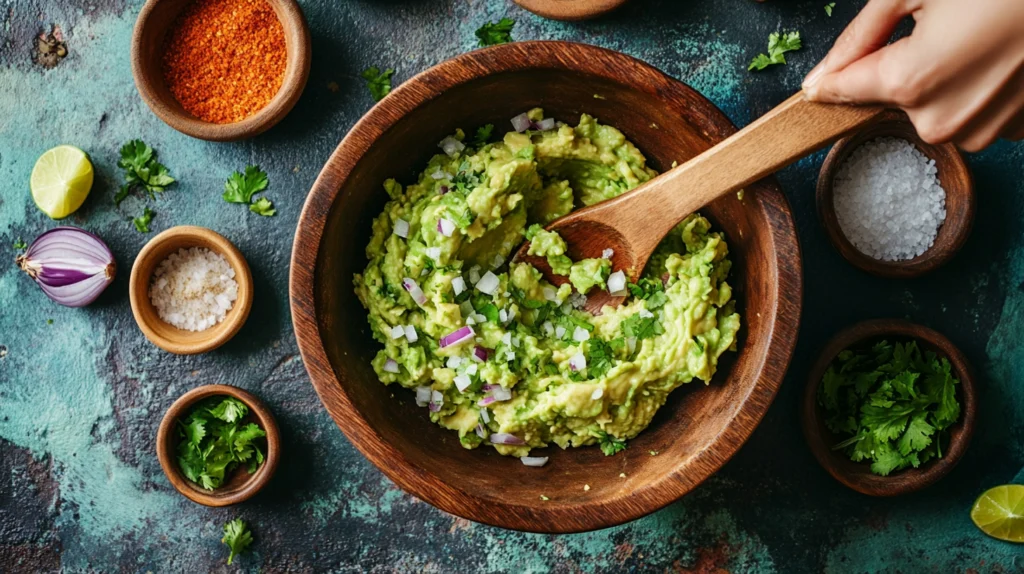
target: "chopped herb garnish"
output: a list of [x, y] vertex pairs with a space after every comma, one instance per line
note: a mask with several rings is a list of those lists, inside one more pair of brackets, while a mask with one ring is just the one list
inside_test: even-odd
[[142, 215], [132, 219], [133, 223], [137, 231], [143, 233], [149, 233], [150, 231], [149, 225], [156, 214], [149, 208], [145, 207]]
[[52, 325], [54, 322], [55, 321], [51, 318], [50, 318], [46, 320], [46, 321], [48, 325]]
[[614, 366], [615, 358], [614, 352], [610, 344], [598, 338], [592, 338], [587, 341], [588, 353], [587, 368], [588, 374], [588, 378], [598, 378], [602, 377]]
[[477, 129], [473, 142], [475, 144], [479, 146], [485, 145], [491, 138], [493, 134], [494, 128], [494, 124], [487, 124]]
[[263, 216], [273, 216], [276, 212], [271, 201], [264, 197], [257, 198], [253, 201], [254, 195], [265, 190], [269, 184], [268, 174], [257, 165], [248, 165], [243, 172], [234, 171], [226, 180], [222, 197], [226, 202], [248, 204], [250, 211]]
[[611, 436], [602, 431], [598, 437], [601, 450], [607, 456], [612, 456], [626, 449], [627, 445], [625, 441]]
[[800, 33], [797, 31], [781, 33], [776, 32], [770, 33], [768, 45], [768, 55], [760, 54], [754, 58], [750, 65], [748, 66], [748, 70], [762, 70], [772, 65], [781, 64], [786, 64], [786, 60], [784, 54], [787, 52], [798, 50], [802, 47]]
[[224, 535], [221, 541], [228, 546], [231, 551], [227, 560], [227, 564], [231, 565], [234, 557], [242, 553], [252, 542], [252, 536], [251, 532], [245, 523], [239, 518], [226, 523], [224, 527]]
[[622, 332], [625, 337], [634, 337], [638, 340], [650, 338], [664, 333], [664, 329], [655, 316], [647, 317], [642, 317], [639, 313], [631, 316], [621, 323]]
[[395, 71], [394, 69], [387, 69], [382, 72], [377, 66], [371, 66], [363, 71], [361, 75], [366, 81], [367, 87], [375, 101], [379, 101], [389, 94], [392, 88], [391, 79]]
[[16, 241], [12, 243], [14, 249], [19, 250], [23, 250], [27, 249], [28, 245], [24, 242], [22, 238], [19, 237]]
[[139, 139], [128, 141], [120, 150], [120, 158], [117, 165], [124, 170], [125, 182], [114, 196], [115, 205], [119, 205], [136, 187], [143, 187], [149, 194], [151, 198], [155, 198], [154, 194], [165, 191], [167, 187], [175, 181], [165, 166], [157, 161], [155, 150]]
[[258, 215], [270, 217], [276, 215], [276, 209], [273, 208], [273, 203], [265, 197], [262, 197], [257, 199], [254, 203], [249, 206], [250, 211], [258, 214]]
[[836, 4], [835, 2], [832, 2], [828, 4], [823, 8], [828, 16], [831, 17], [832, 15], [833, 10]]
[[264, 460], [264, 454], [254, 441], [265, 436], [264, 431], [255, 423], [240, 424], [250, 409], [243, 403], [231, 397], [213, 397], [200, 403], [183, 419], [178, 420], [181, 439], [178, 445], [178, 464], [185, 476], [205, 489], [213, 490], [222, 484], [227, 474], [243, 463], [247, 464], [249, 473], [254, 473]]
[[480, 47], [484, 47], [502, 44], [512, 42], [511, 33], [515, 25], [515, 21], [509, 18], [502, 18], [498, 23], [489, 22], [485, 24], [474, 33], [478, 39]]

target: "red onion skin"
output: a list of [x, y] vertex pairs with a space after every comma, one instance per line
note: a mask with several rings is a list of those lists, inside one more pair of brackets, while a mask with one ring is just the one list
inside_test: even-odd
[[[40, 287], [48, 297], [58, 304], [70, 307], [80, 307], [93, 303], [112, 281], [116, 273], [116, 262], [108, 246], [96, 235], [76, 227], [62, 226], [45, 232], [36, 238], [26, 252], [16, 258], [16, 262]], [[90, 273], [73, 268], [69, 259], [96, 268], [102, 268], [102, 272]]]

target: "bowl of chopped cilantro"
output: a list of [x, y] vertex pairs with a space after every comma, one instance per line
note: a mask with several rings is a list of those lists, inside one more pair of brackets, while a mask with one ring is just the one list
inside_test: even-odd
[[194, 502], [208, 506], [226, 506], [249, 499], [270, 480], [278, 464], [280, 437], [277, 425], [271, 413], [259, 399], [244, 390], [226, 385], [207, 385], [189, 391], [174, 402], [162, 420], [157, 436], [157, 452], [160, 463], [171, 484], [182, 494]]
[[856, 491], [873, 496], [893, 496], [919, 490], [934, 483], [951, 471], [966, 450], [973, 432], [976, 404], [972, 372], [962, 352], [945, 337], [932, 329], [901, 320], [873, 320], [860, 323], [838, 333], [824, 348], [808, 379], [802, 407], [802, 425], [806, 440], [818, 461], [834, 478]]

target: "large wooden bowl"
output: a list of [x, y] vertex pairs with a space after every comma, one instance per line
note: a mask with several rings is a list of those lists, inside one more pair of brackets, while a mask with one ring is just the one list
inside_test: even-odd
[[802, 296], [801, 259], [789, 205], [775, 181], [765, 180], [747, 189], [742, 199], [732, 194], [702, 211], [728, 238], [734, 264], [731, 279], [743, 318], [738, 354], [729, 354], [710, 387], [697, 381], [674, 393], [649, 427], [616, 456], [607, 457], [596, 447], [541, 451], [552, 458], [544, 468], [529, 468], [488, 448], [463, 450], [455, 434], [431, 424], [424, 409], [416, 408], [412, 391], [381, 385], [369, 363], [380, 346], [371, 337], [366, 314], [352, 290], [352, 274], [363, 271], [372, 218], [380, 213], [387, 198], [381, 184], [391, 176], [408, 183], [425, 166], [441, 139], [459, 127], [469, 130], [490, 122], [504, 132], [512, 128], [508, 119], [534, 106], [543, 106], [551, 117], [574, 124], [585, 111], [622, 130], [660, 171], [694, 156], [736, 131], [724, 114], [694, 90], [636, 59], [592, 46], [559, 42], [519, 42], [468, 53], [429, 69], [400, 86], [357, 123], [331, 157], [312, 188], [300, 218], [292, 254], [290, 288], [293, 322], [305, 365], [325, 407], [353, 444], [399, 486], [445, 511], [491, 525], [538, 532], [575, 532], [611, 526], [640, 517], [679, 499], [720, 468], [748, 438], [774, 399], [795, 345]]

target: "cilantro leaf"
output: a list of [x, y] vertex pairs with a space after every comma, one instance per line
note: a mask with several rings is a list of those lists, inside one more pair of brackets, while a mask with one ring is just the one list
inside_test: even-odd
[[600, 432], [598, 438], [601, 450], [607, 456], [612, 456], [626, 449], [627, 445], [625, 441], [611, 436], [605, 432]]
[[824, 9], [827, 15], [827, 16], [831, 17], [836, 4], [835, 2], [832, 2], [826, 5], [825, 5]]
[[587, 364], [588, 378], [599, 378], [604, 376], [614, 365], [616, 359], [613, 349], [609, 344], [598, 338], [592, 338], [587, 341]]
[[151, 198], [157, 193], [165, 191], [167, 187], [176, 181], [170, 174], [168, 168], [156, 160], [156, 151], [141, 140], [136, 139], [128, 142], [121, 147], [119, 159], [117, 165], [124, 170], [125, 183], [115, 194], [114, 200], [117, 207], [136, 187], [142, 187], [148, 192]]
[[480, 47], [484, 47], [508, 43], [512, 42], [511, 33], [515, 25], [515, 21], [506, 17], [496, 23], [490, 22], [486, 23], [475, 32]]
[[247, 204], [251, 202], [252, 196], [268, 187], [269, 181], [266, 172], [262, 171], [258, 165], [248, 165], [243, 173], [235, 171], [226, 180], [222, 197], [227, 202]]
[[650, 338], [664, 333], [664, 328], [656, 317], [642, 317], [639, 313], [631, 316], [621, 323], [622, 334], [626, 337], [634, 337], [638, 340]]
[[912, 452], [925, 450], [931, 443], [931, 436], [935, 431], [934, 427], [926, 421], [927, 415], [921, 412], [911, 420], [906, 430], [899, 440], [897, 444], [898, 451], [905, 456], [910, 455]]
[[249, 206], [250, 211], [266, 217], [274, 216], [276, 212], [271, 201], [264, 197], [261, 197]]
[[17, 240], [12, 243], [13, 248], [17, 250], [23, 250], [27, 249], [28, 245], [24, 242], [22, 238], [19, 237]]
[[149, 208], [145, 207], [142, 215], [132, 219], [133, 223], [137, 231], [143, 233], [149, 233], [150, 231], [149, 225], [156, 214]]
[[473, 143], [479, 146], [485, 145], [491, 138], [493, 134], [494, 128], [494, 124], [487, 124], [478, 128], [474, 137]]
[[800, 34], [798, 31], [784, 32], [783, 33], [775, 32], [770, 34], [768, 44], [768, 55], [760, 54], [756, 56], [748, 67], [748, 70], [762, 70], [772, 65], [781, 64], [786, 64], [786, 60], [784, 54], [791, 51], [799, 50], [802, 46]]
[[392, 88], [391, 79], [395, 71], [394, 69], [387, 69], [382, 72], [377, 66], [371, 66], [361, 73], [362, 78], [366, 81], [367, 87], [375, 101], [379, 101], [389, 94]]
[[236, 422], [245, 416], [248, 412], [248, 407], [240, 401], [231, 397], [226, 397], [213, 407], [208, 409], [210, 415], [226, 422]]
[[226, 563], [231, 566], [233, 558], [243, 552], [252, 542], [252, 536], [251, 532], [245, 523], [239, 518], [235, 519], [224, 525], [224, 535], [221, 541], [229, 547], [230, 553]]

